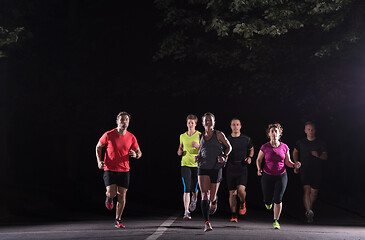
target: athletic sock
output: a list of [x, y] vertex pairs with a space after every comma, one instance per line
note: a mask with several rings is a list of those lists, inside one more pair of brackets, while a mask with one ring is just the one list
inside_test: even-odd
[[217, 199], [216, 198], [213, 202], [212, 200], [212, 205], [215, 205], [217, 203]]
[[205, 221], [209, 221], [209, 200], [202, 200], [201, 203], [201, 208], [203, 216], [205, 220]]
[[185, 214], [190, 214], [190, 211], [189, 210], [185, 210]]

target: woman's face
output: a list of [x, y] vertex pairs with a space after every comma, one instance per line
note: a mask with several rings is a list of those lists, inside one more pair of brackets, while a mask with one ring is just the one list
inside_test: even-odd
[[205, 116], [202, 123], [204, 127], [209, 129], [210, 128], [214, 128], [215, 121], [213, 117], [210, 115], [206, 115], [208, 116]]
[[195, 129], [196, 125], [196, 122], [192, 119], [188, 119], [187, 121], [187, 125], [188, 129]]
[[270, 138], [270, 140], [274, 141], [278, 141], [280, 139], [281, 135], [279, 129], [275, 127], [272, 128], [271, 127], [268, 134]]

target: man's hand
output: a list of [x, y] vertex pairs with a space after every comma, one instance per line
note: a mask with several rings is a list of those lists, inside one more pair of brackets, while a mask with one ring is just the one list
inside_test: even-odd
[[98, 168], [100, 169], [104, 169], [104, 161], [98, 161]]
[[312, 151], [311, 154], [315, 157], [319, 158], [320, 156], [317, 151]]
[[245, 160], [246, 163], [247, 161], [247, 164], [251, 164], [252, 160], [251, 157], [247, 157]]
[[130, 149], [129, 154], [131, 157], [136, 158], [137, 156], [137, 154], [134, 150]]

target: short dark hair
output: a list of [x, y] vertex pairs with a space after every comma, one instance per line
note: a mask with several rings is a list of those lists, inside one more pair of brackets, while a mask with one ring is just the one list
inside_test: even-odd
[[316, 125], [314, 121], [307, 121], [304, 123], [304, 127], [306, 127], [308, 125], [314, 125], [312, 126], [316, 127]]
[[125, 115], [129, 117], [129, 120], [131, 120], [131, 115], [128, 113], [124, 111], [123, 111], [118, 114], [116, 119], [118, 120], [119, 117], [124, 116], [125, 116]]
[[236, 118], [232, 118], [231, 122], [232, 124], [232, 121], [237, 120], [241, 123], [239, 124], [242, 124], [240, 119]]

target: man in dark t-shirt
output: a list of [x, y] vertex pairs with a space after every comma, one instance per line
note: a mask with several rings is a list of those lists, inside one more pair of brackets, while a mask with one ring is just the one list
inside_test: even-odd
[[[301, 183], [303, 186], [303, 201], [306, 211], [305, 215], [308, 223], [313, 222], [314, 213], [312, 208], [314, 203], [317, 198], [320, 186], [322, 173], [322, 164], [323, 160], [327, 160], [327, 150], [325, 142], [317, 138], [315, 134], [316, 130], [316, 125], [312, 122], [306, 122], [304, 131], [308, 137], [298, 140], [296, 143], [296, 145], [293, 151], [293, 158], [295, 162], [300, 161], [301, 163], [300, 173]], [[297, 168], [294, 172], [298, 173]]]
[[251, 138], [241, 133], [241, 123], [239, 119], [235, 118], [231, 120], [231, 127], [232, 133], [227, 138], [231, 144], [232, 148], [232, 151], [227, 161], [226, 172], [226, 179], [228, 187], [229, 193], [229, 198], [230, 208], [232, 213], [231, 222], [237, 222], [237, 195], [239, 199], [239, 214], [243, 216], [246, 212], [245, 200], [246, 196], [247, 176], [247, 164], [251, 163], [254, 152], [253, 144], [252, 143]]

